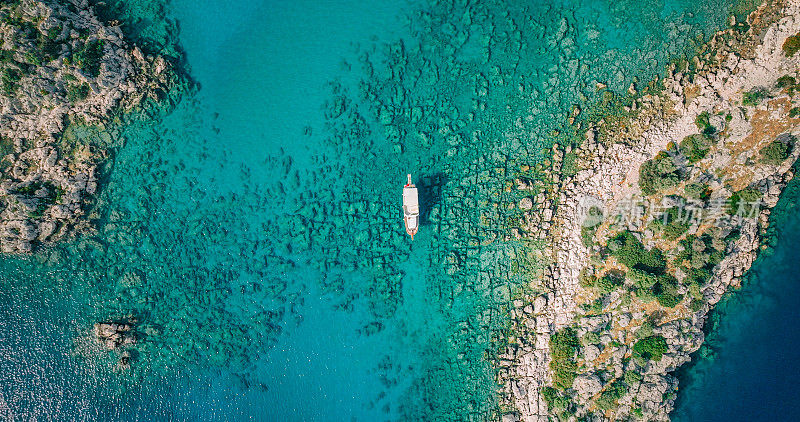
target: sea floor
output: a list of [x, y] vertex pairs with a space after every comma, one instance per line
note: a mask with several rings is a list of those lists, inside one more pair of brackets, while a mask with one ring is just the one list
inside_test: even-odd
[[[632, 83], [643, 87], [671, 61], [693, 51], [704, 36], [725, 26], [732, 6], [729, 1], [581, 2], [546, 1], [528, 5], [490, 1], [467, 5], [460, 2], [252, 1], [138, 1], [109, 3], [103, 11], [117, 13], [136, 42], [154, 51], [181, 57], [194, 86], [174, 93], [175, 104], [152, 107], [113, 126], [123, 141], [104, 172], [104, 187], [92, 216], [97, 231], [30, 256], [0, 258], [0, 416], [18, 419], [151, 420], [482, 420], [497, 410], [497, 388], [489, 359], [508, 339], [507, 312], [515, 296], [529, 288], [541, 266], [536, 243], [508, 240], [524, 193], [506, 189], [515, 178], [537, 178], [536, 165], [547, 161], [553, 142], [570, 143], [581, 135], [566, 124], [577, 106], [585, 119], [616, 111], [610, 98], [622, 97]], [[131, 370], [116, 370], [117, 356], [88, 342], [93, 322], [135, 318], [140, 336]], [[408, 172], [421, 189], [423, 224], [413, 243], [403, 232], [399, 199]]]

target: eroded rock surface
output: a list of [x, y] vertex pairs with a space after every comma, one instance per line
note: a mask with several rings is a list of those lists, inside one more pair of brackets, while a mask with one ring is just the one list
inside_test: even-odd
[[57, 240], [86, 226], [85, 213], [97, 190], [97, 165], [107, 157], [112, 134], [103, 132], [111, 114], [118, 110], [129, 110], [149, 98], [157, 99], [174, 81], [175, 76], [168, 62], [160, 57], [147, 56], [140, 50], [127, 44], [119, 27], [101, 24], [86, 0], [73, 0], [61, 2], [24, 0], [5, 2], [0, 6], [0, 72], [3, 76], [0, 97], [0, 249], [3, 253], [24, 253], [32, 251], [37, 245]]

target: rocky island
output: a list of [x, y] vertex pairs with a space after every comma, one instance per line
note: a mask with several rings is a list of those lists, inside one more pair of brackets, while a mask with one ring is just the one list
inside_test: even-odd
[[0, 250], [5, 253], [28, 253], [40, 246], [87, 229], [86, 213], [97, 191], [97, 168], [109, 155], [110, 135], [104, 131], [92, 132], [91, 128], [102, 129], [115, 113], [129, 111], [148, 98], [156, 99], [173, 83], [175, 76], [169, 63], [162, 57], [146, 55], [138, 48], [127, 43], [120, 28], [112, 23], [101, 23], [86, 0], [56, 1], [17, 0], [0, 3], [0, 32], [2, 39], [0, 54], [0, 74], [2, 85], [0, 93], [0, 210]]
[[[777, 202], [783, 187], [794, 176], [800, 121], [798, 73], [800, 69], [800, 5], [798, 1], [764, 3], [743, 22], [731, 21], [731, 28], [716, 34], [693, 60], [671, 64], [666, 78], [654, 81], [645, 89], [629, 88], [630, 100], [616, 118], [605, 118], [586, 130], [583, 142], [576, 149], [555, 147], [553, 164], [539, 194], [518, 204], [526, 213], [517, 236], [546, 240], [550, 262], [535, 293], [516, 301], [512, 315], [513, 335], [498, 361], [504, 421], [585, 420], [668, 420], [678, 386], [674, 373], [704, 342], [703, 324], [709, 311], [727, 291], [735, 288], [756, 257], [771, 209]], [[519, 181], [517, 189], [533, 189], [524, 181]]]

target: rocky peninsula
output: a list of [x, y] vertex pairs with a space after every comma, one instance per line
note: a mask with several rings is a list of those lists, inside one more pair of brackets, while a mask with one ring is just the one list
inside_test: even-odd
[[86, 215], [98, 189], [98, 168], [109, 156], [112, 135], [105, 131], [105, 126], [117, 113], [129, 111], [149, 98], [158, 99], [176, 79], [171, 66], [163, 57], [146, 55], [137, 47], [128, 44], [116, 22], [102, 23], [86, 0], [52, 1], [16, 0], [0, 4], [0, 75], [2, 82], [0, 93], [0, 236], [0, 250], [5, 253], [30, 253], [39, 245], [50, 243], [89, 228]]
[[758, 253], [770, 211], [786, 183], [794, 177], [800, 121], [798, 73], [800, 69], [800, 2], [794, 0], [764, 3], [742, 23], [732, 18], [730, 28], [715, 35], [692, 61], [674, 62], [665, 78], [652, 81], [647, 88], [630, 87], [629, 98], [617, 118], [607, 117], [590, 126], [578, 148], [556, 146], [548, 180], [532, 184], [520, 179], [515, 189], [536, 191], [518, 204], [526, 213], [516, 236], [547, 241], [549, 265], [531, 294], [515, 301], [512, 313], [512, 338], [497, 362], [504, 421], [585, 420], [668, 420], [679, 384], [673, 373], [704, 343], [703, 325], [709, 311], [727, 291], [736, 288]]

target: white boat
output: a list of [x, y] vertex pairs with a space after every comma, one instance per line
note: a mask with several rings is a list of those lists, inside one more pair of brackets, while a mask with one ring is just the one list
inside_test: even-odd
[[417, 232], [419, 227], [419, 209], [418, 192], [416, 186], [412, 183], [410, 173], [407, 176], [407, 183], [403, 189], [403, 206], [404, 220], [406, 231], [411, 237], [412, 239]]

